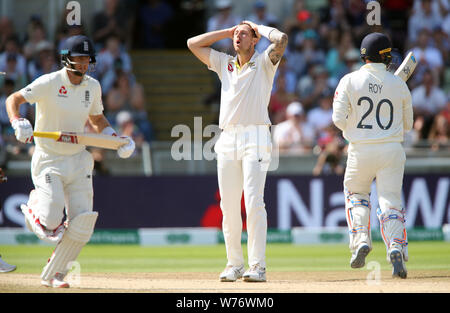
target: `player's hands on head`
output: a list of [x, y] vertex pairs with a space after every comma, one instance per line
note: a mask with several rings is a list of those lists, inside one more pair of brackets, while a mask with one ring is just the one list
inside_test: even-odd
[[261, 35], [258, 30], [258, 25], [253, 22], [246, 20], [242, 22], [245, 23], [251, 26], [251, 28], [255, 31], [256, 37], [257, 35], [258, 41], [261, 37]]
[[121, 158], [129, 158], [133, 153], [135, 149], [135, 143], [133, 139], [131, 137], [127, 136], [121, 136], [119, 137], [124, 138], [128, 140], [128, 143], [120, 147], [117, 151], [118, 156]]
[[236, 26], [234, 26], [230, 28], [228, 28], [228, 32], [229, 32], [228, 34], [229, 38], [233, 39], [235, 31], [238, 26], [237, 24]]
[[17, 140], [23, 143], [31, 143], [33, 140], [33, 128], [31, 124], [27, 119], [23, 118], [17, 118], [13, 120], [12, 119], [11, 124], [12, 126], [15, 131], [15, 135]]

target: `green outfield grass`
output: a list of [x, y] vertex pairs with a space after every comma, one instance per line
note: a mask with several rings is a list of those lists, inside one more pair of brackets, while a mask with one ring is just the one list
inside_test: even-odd
[[[83, 250], [78, 259], [84, 272], [220, 272], [226, 264], [224, 245], [204, 246], [177, 246], [147, 247], [128, 245], [87, 245]], [[350, 254], [346, 245], [313, 245], [269, 244], [267, 248], [267, 266], [269, 271], [348, 271]], [[409, 247], [410, 260], [407, 264], [409, 270], [450, 270], [450, 242], [442, 242], [430, 241], [428, 242], [410, 242]], [[30, 245], [21, 245], [17, 246], [0, 246], [0, 253], [5, 261], [18, 266], [16, 272], [21, 273], [40, 273], [47, 260], [52, 253], [53, 247]], [[379, 262], [382, 270], [389, 270], [390, 266], [385, 260], [385, 248], [383, 243], [376, 242], [373, 249], [366, 262], [374, 261]], [[246, 257], [246, 245], [243, 251]]]

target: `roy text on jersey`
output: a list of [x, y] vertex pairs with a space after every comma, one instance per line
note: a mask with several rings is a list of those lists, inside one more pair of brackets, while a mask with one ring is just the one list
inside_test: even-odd
[[377, 93], [381, 93], [383, 85], [369, 83], [368, 86], [369, 92], [377, 94]]

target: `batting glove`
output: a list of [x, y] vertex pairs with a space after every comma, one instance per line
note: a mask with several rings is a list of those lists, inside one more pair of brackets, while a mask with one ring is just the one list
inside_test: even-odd
[[131, 137], [127, 136], [122, 136], [119, 138], [123, 138], [128, 140], [128, 143], [120, 147], [117, 151], [118, 156], [121, 158], [129, 158], [133, 153], [135, 149], [135, 143]]
[[33, 140], [33, 129], [31, 124], [27, 119], [23, 118], [17, 118], [13, 120], [12, 119], [11, 124], [12, 126], [15, 131], [15, 135], [17, 140], [23, 143], [31, 143]]

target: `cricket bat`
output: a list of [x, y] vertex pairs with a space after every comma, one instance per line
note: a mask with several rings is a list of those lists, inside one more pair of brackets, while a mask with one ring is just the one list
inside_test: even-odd
[[46, 138], [52, 139], [58, 142], [68, 143], [73, 144], [77, 144], [102, 148], [116, 150], [122, 146], [128, 143], [128, 140], [120, 137], [113, 136], [102, 134], [92, 133], [70, 132], [61, 131], [57, 132], [42, 132], [36, 131], [32, 133], [35, 137]]
[[410, 77], [414, 71], [417, 65], [417, 62], [412, 52], [412, 51], [408, 53], [406, 57], [401, 64], [397, 69], [394, 74], [394, 75], [398, 76], [404, 80], [406, 82]]

